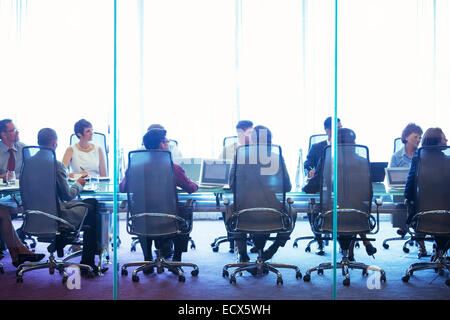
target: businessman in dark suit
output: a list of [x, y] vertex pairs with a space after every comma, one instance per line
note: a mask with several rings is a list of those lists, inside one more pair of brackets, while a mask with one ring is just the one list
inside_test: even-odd
[[[328, 145], [331, 140], [332, 117], [328, 117], [324, 122], [324, 128], [328, 138], [327, 140], [317, 143], [312, 145], [309, 151], [305, 162], [304, 163], [304, 169], [308, 174], [308, 178], [313, 178], [314, 174], [317, 169], [318, 162], [322, 155], [326, 146]], [[338, 128], [343, 127], [338, 117]]]

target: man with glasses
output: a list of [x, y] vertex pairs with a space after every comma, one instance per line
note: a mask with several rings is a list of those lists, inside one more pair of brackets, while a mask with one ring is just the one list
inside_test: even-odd
[[0, 121], [0, 136], [1, 140], [0, 145], [0, 179], [6, 180], [6, 175], [7, 171], [14, 171], [17, 179], [20, 175], [20, 171], [22, 163], [22, 149], [26, 145], [19, 141], [19, 132], [15, 126], [11, 119], [5, 119]]

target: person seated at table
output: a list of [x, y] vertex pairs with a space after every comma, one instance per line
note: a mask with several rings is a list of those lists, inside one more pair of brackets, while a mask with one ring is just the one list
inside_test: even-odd
[[[401, 167], [410, 168], [411, 164], [412, 158], [417, 152], [421, 139], [421, 137], [423, 132], [420, 126], [419, 126], [414, 123], [409, 123], [402, 131], [401, 139], [404, 146], [399, 150], [392, 155], [389, 167]], [[419, 255], [426, 256], [426, 249], [423, 241], [421, 239], [418, 243], [420, 247], [419, 251]], [[406, 225], [402, 225], [396, 232], [403, 237], [406, 233]], [[405, 218], [404, 216], [402, 224]]]
[[225, 146], [220, 154], [219, 159], [229, 160], [230, 162], [234, 160], [235, 153], [238, 146], [248, 144], [250, 140], [250, 136], [253, 129], [253, 125], [252, 121], [246, 120], [240, 120], [236, 126], [238, 141], [232, 144]]
[[[415, 200], [416, 191], [415, 193], [416, 178], [417, 168], [418, 170], [419, 158], [416, 151], [411, 161], [410, 171], [409, 171], [405, 187], [404, 196], [408, 201], [411, 205], [408, 209], [408, 215], [406, 223], [410, 224], [412, 219], [415, 214], [415, 210], [414, 206], [416, 199]], [[435, 146], [447, 146], [447, 140], [445, 135], [441, 128], [436, 127], [427, 129], [423, 137], [422, 143], [422, 147]], [[421, 247], [421, 252], [419, 252], [419, 257], [427, 256], [425, 246], [422, 239], [419, 243]], [[439, 152], [442, 156], [446, 156], [440, 151], [434, 151]]]
[[[251, 133], [249, 143], [254, 144], [267, 145], [267, 148], [270, 148], [272, 144], [272, 136], [271, 132], [267, 127], [259, 125], [259, 126], [254, 127]], [[270, 260], [277, 251], [279, 247], [284, 247], [285, 243], [289, 240], [290, 233], [286, 232], [281, 233], [277, 233], [276, 240], [270, 245], [268, 249], [263, 251], [262, 256], [263, 260]], [[251, 260], [247, 252], [247, 246], [246, 242], [247, 234], [236, 235], [235, 240], [239, 255], [240, 262], [247, 262]], [[292, 187], [287, 169], [283, 157], [281, 157], [281, 164], [280, 168], [283, 168], [284, 175], [283, 179], [285, 192], [289, 192]], [[230, 187], [233, 191], [235, 187], [234, 174], [236, 169], [234, 162], [230, 172]], [[266, 241], [269, 236], [263, 235], [261, 236], [255, 236], [255, 241]], [[294, 223], [296, 219], [296, 213], [293, 219]]]
[[[178, 145], [174, 144], [169, 144], [169, 150], [170, 150], [172, 155], [172, 159], [174, 162], [179, 164], [179, 161], [183, 158], [181, 153], [178, 148]], [[158, 124], [152, 124], [148, 127], [147, 131], [149, 131], [152, 129], [158, 129], [165, 130], [165, 129], [162, 125]]]
[[0, 145], [0, 179], [6, 180], [6, 171], [14, 171], [17, 179], [21, 178], [20, 177], [20, 171], [22, 163], [22, 150], [25, 144], [19, 141], [19, 131], [15, 126], [11, 119], [4, 119], [0, 121], [0, 136], [1, 140]]
[[63, 163], [70, 171], [69, 177], [73, 178], [75, 174], [87, 175], [92, 176], [98, 175], [102, 177], [107, 176], [106, 161], [102, 147], [94, 144], [90, 142], [93, 138], [94, 131], [91, 123], [85, 119], [81, 119], [74, 124], [74, 131], [79, 140], [80, 141], [67, 148], [63, 157]]
[[404, 146], [399, 150], [392, 155], [389, 167], [410, 167], [413, 155], [415, 155], [420, 144], [421, 138], [423, 132], [420, 126], [413, 123], [409, 123], [402, 131], [401, 139]]
[[[325, 151], [324, 151], [318, 162], [317, 170], [314, 175], [303, 188], [303, 191], [307, 193], [315, 193], [320, 192], [320, 189], [322, 178], [324, 168], [323, 168], [325, 161]], [[353, 130], [346, 128], [338, 128], [338, 144], [355, 144], [356, 135]], [[369, 256], [374, 255], [378, 250], [371, 244], [369, 240], [366, 240], [367, 237], [366, 234], [359, 234], [360, 238], [363, 239], [363, 243], [365, 247], [366, 251]], [[355, 242], [352, 242], [349, 249], [349, 260], [354, 262], [354, 256], [353, 251]]]
[[[147, 150], [156, 149], [169, 151], [168, 140], [166, 137], [166, 130], [158, 129], [151, 129], [143, 136], [143, 144]], [[190, 194], [198, 190], [198, 186], [186, 176], [184, 169], [179, 165], [173, 162], [174, 176], [176, 185], [186, 192]], [[174, 251], [172, 261], [181, 261], [182, 253], [187, 252], [187, 248], [189, 239], [189, 235], [178, 235], [173, 239]], [[152, 242], [150, 238], [145, 236], [138, 236], [143, 252], [145, 261], [152, 261]], [[172, 240], [160, 240], [158, 245], [164, 258], [169, 258], [171, 253]], [[124, 193], [127, 192], [126, 181], [126, 174], [119, 186], [120, 192]]]
[[[98, 237], [97, 216], [97, 208], [98, 204], [96, 199], [91, 198], [82, 200], [83, 206], [73, 206], [75, 198], [79, 196], [86, 182], [83, 176], [77, 179], [75, 183], [71, 185], [68, 184], [67, 170], [63, 162], [57, 161], [56, 182], [57, 192], [60, 203], [61, 218], [69, 222], [79, 229], [80, 224], [90, 226], [83, 233], [83, 240], [82, 257], [80, 263], [93, 267], [94, 274], [99, 275], [98, 267], [95, 265], [96, 241]], [[48, 128], [43, 128], [38, 133], [38, 146], [43, 147], [50, 148], [56, 151], [58, 138], [55, 130]], [[81, 273], [87, 276], [87, 271], [82, 268]], [[106, 272], [107, 268], [103, 268], [101, 273]], [[89, 209], [85, 216], [85, 207]], [[56, 241], [58, 249], [59, 237]], [[65, 246], [62, 243], [61, 247]]]
[[[331, 139], [332, 121], [332, 117], [328, 117], [324, 122], [324, 129], [328, 137], [327, 140], [316, 143], [311, 146], [306, 159], [304, 163], [304, 169], [307, 174], [308, 178], [312, 178], [317, 168], [320, 157], [321, 157], [326, 146], [330, 144]], [[340, 119], [338, 117], [337, 122], [338, 129], [342, 127]]]
[[12, 223], [11, 218], [11, 212], [15, 208], [4, 205], [0, 205], [0, 235], [1, 239], [5, 242], [7, 248], [10, 254], [13, 266], [17, 267], [25, 262], [37, 262], [41, 260], [45, 257], [45, 254], [38, 254], [31, 251], [22, 243], [17, 234]]

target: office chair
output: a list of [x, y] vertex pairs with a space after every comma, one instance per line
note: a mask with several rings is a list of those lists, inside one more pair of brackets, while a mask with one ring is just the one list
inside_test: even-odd
[[401, 149], [404, 145], [402, 141], [402, 138], [400, 137], [394, 139], [394, 153], [395, 153]]
[[[184, 169], [186, 174], [188, 178], [195, 182], [198, 182], [200, 178], [200, 174], [202, 158], [183, 158], [182, 160], [181, 158], [180, 166]], [[132, 237], [131, 248], [130, 247], [131, 252], [135, 252], [137, 244], [139, 244], [139, 239], [136, 235], [136, 237]], [[194, 240], [190, 238], [189, 240], [191, 249], [196, 249], [196, 246]]]
[[[83, 221], [78, 228], [66, 220], [61, 218], [59, 200], [57, 195], [56, 178], [56, 169], [57, 164], [54, 150], [47, 148], [30, 146], [23, 149], [23, 162], [21, 170], [20, 188], [20, 192], [24, 210], [24, 223], [21, 230], [24, 234], [37, 237], [39, 242], [43, 242], [50, 243], [47, 249], [50, 255], [46, 262], [30, 263], [21, 264], [18, 268], [16, 275], [16, 282], [23, 282], [23, 273], [38, 269], [48, 268], [51, 275], [57, 269], [63, 276], [62, 282], [65, 283], [69, 279], [64, 267], [75, 266], [87, 270], [90, 277], [94, 277], [92, 266], [69, 262], [68, 260], [81, 255], [81, 251], [76, 252], [66, 257], [61, 261], [56, 260], [53, 252], [58, 251], [58, 257], [63, 257], [63, 249], [60, 244], [83, 244], [78, 240], [83, 223]], [[84, 203], [74, 203], [74, 206], [79, 206], [84, 207]], [[88, 210], [85, 206], [85, 216]]]
[[[311, 246], [314, 242], [318, 242], [318, 238], [321, 238], [321, 235], [315, 235], [313, 236], [309, 236], [299, 237], [295, 239], [293, 244], [293, 248], [298, 248], [298, 242], [302, 240], [311, 240], [307, 244], [306, 249], [305, 247], [305, 252], [311, 252]], [[311, 149], [312, 145], [329, 139], [327, 134], [316, 134], [311, 136], [310, 136], [309, 140], [308, 153], [310, 149]], [[298, 170], [299, 170], [300, 162], [301, 160], [301, 169], [303, 173], [304, 180], [307, 179], [305, 171], [303, 167], [303, 160], [301, 154], [299, 158]], [[319, 255], [324, 255], [325, 253], [322, 246], [318, 246], [320, 247], [316, 253]], [[328, 240], [324, 240], [324, 245], [328, 247]], [[311, 221], [311, 216], [309, 213], [306, 218], [307, 218]], [[301, 148], [300, 151], [301, 153]]]
[[[436, 246], [435, 256], [433, 257], [432, 262], [417, 263], [411, 264], [402, 280], [407, 283], [415, 271], [430, 269], [434, 269], [439, 275], [444, 276], [444, 269], [450, 270], [450, 264], [446, 252], [450, 246], [450, 147], [443, 147], [433, 146], [433, 147], [421, 147], [418, 152], [418, 164], [415, 179], [415, 202], [409, 202], [408, 204], [414, 215], [408, 226], [412, 235], [412, 240], [422, 240], [427, 239], [426, 235], [430, 235], [435, 242]], [[446, 279], [446, 285], [450, 287], [450, 279]]]
[[[228, 242], [229, 244], [229, 252], [231, 253], [235, 253], [234, 240], [230, 239], [228, 235], [226, 236], [220, 236], [214, 239], [214, 240], [210, 245], [212, 248], [213, 252], [218, 252], [219, 250], [220, 244]], [[238, 143], [238, 137], [236, 136], [228, 136], [223, 139], [223, 148], [233, 144]], [[253, 246], [253, 242], [250, 240], [248, 240], [247, 245], [249, 246]], [[225, 213], [222, 213], [222, 218], [225, 219]], [[252, 252], [255, 253], [256, 251], [252, 247]]]
[[[412, 235], [409, 231], [407, 227], [401, 221], [402, 226], [397, 230], [397, 235], [398, 233], [399, 237], [393, 237], [385, 239], [382, 244], [385, 249], [389, 249], [389, 245], [388, 242], [393, 241], [399, 240], [403, 240], [405, 241], [402, 247], [403, 252], [408, 253], [410, 252], [410, 249], [406, 246], [413, 246], [415, 242], [415, 241], [411, 240]], [[394, 139], [394, 153], [398, 152], [404, 145], [401, 137], [399, 137]]]
[[[231, 238], [245, 240], [247, 232], [258, 250], [258, 256], [255, 262], [243, 262], [225, 265], [223, 269], [223, 277], [230, 277], [230, 283], [236, 283], [236, 273], [246, 270], [255, 270], [256, 275], [272, 272], [277, 274], [277, 284], [283, 284], [282, 275], [276, 268], [286, 268], [295, 270], [297, 279], [302, 277], [299, 268], [293, 265], [280, 264], [263, 261], [262, 254], [266, 240], [276, 238], [270, 238], [270, 233], [284, 233], [288, 235], [292, 232], [295, 224], [296, 214], [292, 209], [292, 199], [286, 200], [286, 169], [284, 164], [280, 146], [256, 144], [238, 147], [231, 175], [233, 192], [233, 202], [230, 206], [229, 200], [225, 198], [226, 213], [225, 226]], [[236, 268], [229, 275], [228, 268]]]
[[[366, 265], [362, 263], [348, 261], [349, 249], [352, 242], [358, 239], [357, 234], [377, 233], [379, 227], [379, 214], [378, 210], [382, 200], [377, 199], [377, 220], [370, 214], [373, 194], [370, 173], [368, 148], [364, 146], [351, 144], [339, 144], [337, 148], [338, 163], [337, 170], [338, 177], [337, 222], [337, 239], [342, 251], [342, 261], [338, 262], [336, 267], [342, 269], [342, 275], [346, 277], [342, 283], [346, 286], [350, 286], [350, 278], [349, 269], [361, 269], [364, 275], [368, 275], [368, 270], [373, 270], [381, 273], [380, 281], [386, 281], [386, 276], [384, 271], [378, 267]], [[311, 207], [318, 212], [313, 225], [314, 232], [333, 234], [333, 165], [331, 155], [331, 146], [327, 146], [325, 150], [325, 160], [322, 177], [320, 196], [320, 204], [316, 207], [312, 201]], [[303, 279], [307, 282], [311, 280], [311, 273], [316, 271], [321, 275], [325, 269], [333, 269], [333, 263], [322, 263], [318, 266], [308, 269]], [[372, 232], [376, 225], [377, 230]], [[369, 242], [375, 240], [368, 238]]]
[[[106, 163], [106, 172], [109, 173], [109, 157], [108, 159], [109, 152], [109, 148], [107, 144], [107, 140], [105, 134], [97, 132], [94, 132], [93, 137], [92, 143], [96, 145], [101, 147], [103, 151]], [[74, 134], [73, 133], [70, 137], [70, 144], [71, 146], [79, 142], [79, 138]]]
[[[156, 150], [138, 150], [129, 152], [127, 179], [127, 196], [128, 200], [127, 221], [127, 232], [132, 235], [144, 236], [156, 242], [156, 261], [135, 262], [124, 264], [121, 269], [121, 275], [128, 275], [127, 267], [138, 266], [133, 272], [132, 279], [135, 283], [139, 281], [138, 272], [143, 271], [144, 273], [151, 272], [156, 267], [157, 273], [163, 273], [165, 268], [177, 274], [180, 282], [184, 282], [185, 278], [181, 266], [193, 267], [192, 275], [197, 276], [199, 272], [197, 265], [190, 263], [170, 261], [166, 261], [162, 258], [159, 248], [159, 242], [181, 235], [188, 235], [192, 229], [192, 215], [184, 217], [184, 212], [178, 201], [171, 155], [170, 151]], [[185, 208], [192, 210], [192, 201], [187, 201]]]

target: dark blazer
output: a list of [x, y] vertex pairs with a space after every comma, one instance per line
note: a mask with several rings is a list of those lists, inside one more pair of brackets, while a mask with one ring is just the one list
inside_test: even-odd
[[322, 156], [327, 145], [327, 140], [320, 142], [312, 145], [309, 151], [305, 162], [304, 163], [304, 168], [306, 172], [308, 172], [313, 169], [317, 169], [319, 162], [319, 160]]

